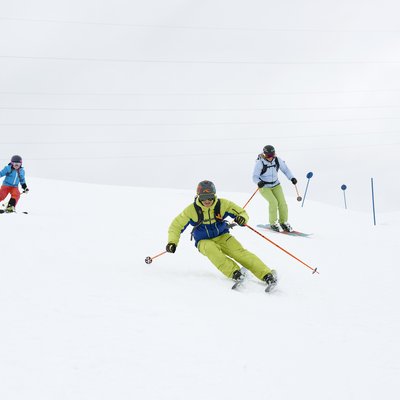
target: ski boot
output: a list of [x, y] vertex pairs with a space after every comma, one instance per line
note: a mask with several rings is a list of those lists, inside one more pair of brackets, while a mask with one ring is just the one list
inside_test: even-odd
[[[233, 286], [232, 285], [232, 289], [236, 289], [240, 287], [242, 284], [245, 278], [245, 272], [243, 272], [239, 270], [235, 270], [232, 275], [232, 278], [235, 282]], [[244, 268], [243, 271], [245, 271]]]
[[273, 230], [277, 232], [282, 232], [283, 230], [280, 224], [276, 223], [272, 224], [270, 224], [270, 228]]
[[277, 282], [277, 275], [275, 270], [271, 270], [271, 272], [266, 274], [263, 278], [263, 280], [267, 285], [265, 292], [269, 292], [276, 286]]
[[244, 274], [239, 270], [237, 270], [233, 272], [232, 279], [235, 281], [242, 281], [244, 278]]
[[283, 222], [285, 223], [280, 223], [280, 225], [283, 230], [284, 231], [289, 232], [293, 232], [293, 228], [291, 226], [288, 222]]

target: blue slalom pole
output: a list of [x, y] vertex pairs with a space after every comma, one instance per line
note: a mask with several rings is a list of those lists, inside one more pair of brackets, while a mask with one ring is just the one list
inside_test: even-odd
[[371, 183], [372, 199], [372, 203], [373, 215], [374, 225], [376, 225], [376, 221], [375, 208], [374, 189], [373, 178], [371, 178]]
[[303, 207], [307, 192], [310, 180], [313, 175], [313, 173], [312, 172], [308, 172], [306, 176], [308, 180], [307, 183], [303, 198], [302, 204], [302, 208]]
[[344, 201], [345, 209], [347, 209], [347, 205], [345, 191], [347, 188], [347, 187], [344, 183], [341, 187], [342, 191], [343, 189]]

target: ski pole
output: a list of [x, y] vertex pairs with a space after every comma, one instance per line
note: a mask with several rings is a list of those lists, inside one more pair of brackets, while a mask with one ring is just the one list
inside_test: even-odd
[[259, 188], [256, 189], [256, 190], [250, 198], [243, 207], [243, 209], [245, 208], [255, 195], [259, 190]]
[[312, 273], [319, 273], [317, 270], [317, 268], [314, 268], [310, 266], [280, 246], [250, 226], [246, 224], [245, 226], [252, 230], [252, 231], [256, 233], [260, 236], [274, 245], [284, 252], [292, 257], [313, 271]]
[[297, 185], [298, 184], [294, 185], [296, 190], [297, 196], [297, 201], [299, 201], [299, 203], [302, 199], [302, 198], [299, 194], [297, 186]]
[[167, 253], [167, 251], [163, 251], [163, 252], [158, 254], [154, 256], [153, 257], [149, 256], [145, 258], [145, 263], [147, 264], [151, 264], [154, 259], [162, 255]]

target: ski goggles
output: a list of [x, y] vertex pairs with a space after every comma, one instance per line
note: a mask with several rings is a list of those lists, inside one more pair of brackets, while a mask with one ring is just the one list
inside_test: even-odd
[[200, 194], [199, 197], [199, 199], [201, 202], [206, 201], [211, 201], [215, 200], [215, 195], [213, 194]]
[[15, 167], [19, 167], [23, 164], [20, 162], [12, 162], [12, 165]]
[[264, 153], [265, 157], [268, 158], [274, 158], [275, 157], [275, 153]]

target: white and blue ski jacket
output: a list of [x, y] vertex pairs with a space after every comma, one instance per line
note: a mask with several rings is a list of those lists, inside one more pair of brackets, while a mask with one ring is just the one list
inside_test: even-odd
[[[280, 184], [278, 177], [278, 172], [279, 168], [284, 174], [290, 180], [294, 177], [292, 173], [285, 163], [285, 161], [278, 157], [274, 157], [271, 162], [259, 155], [256, 162], [253, 172], [253, 181], [256, 185], [260, 181], [266, 182], [264, 188], [271, 188], [276, 186]], [[263, 168], [265, 171], [263, 174]]]

